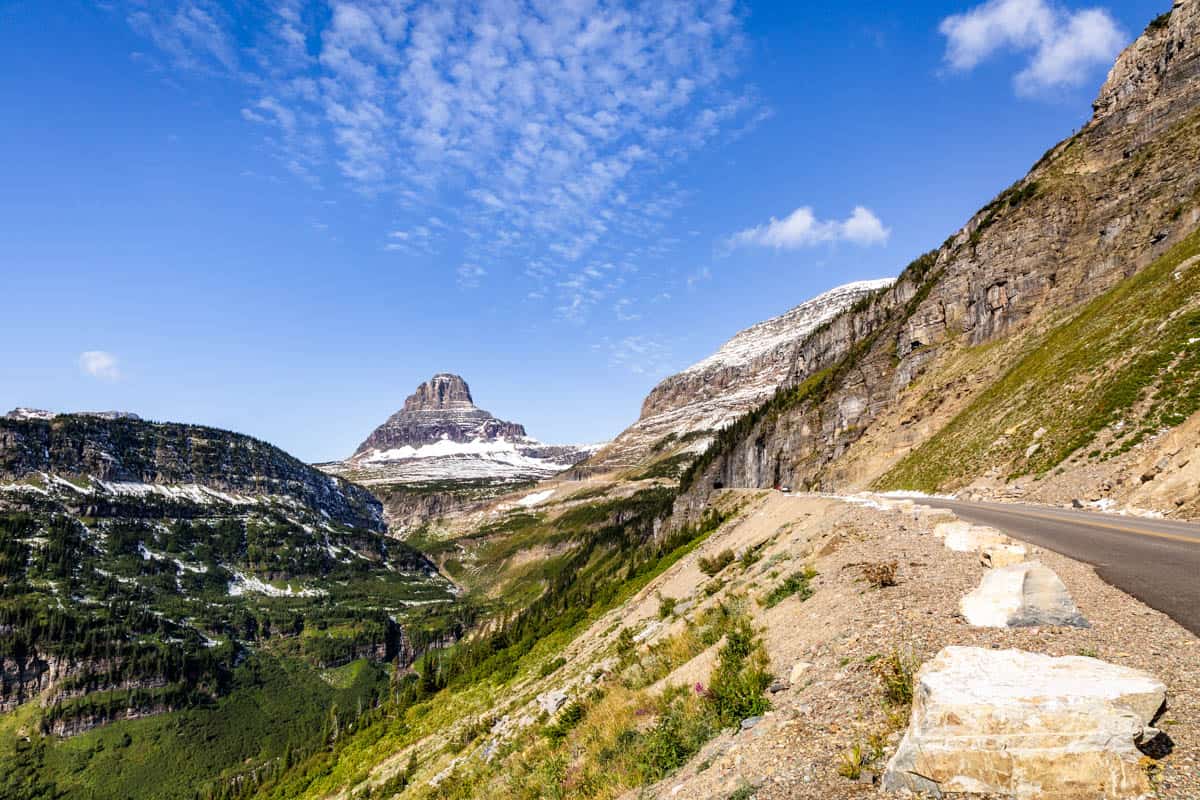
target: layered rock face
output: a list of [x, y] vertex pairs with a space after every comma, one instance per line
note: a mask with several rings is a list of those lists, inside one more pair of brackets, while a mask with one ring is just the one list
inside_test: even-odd
[[700, 435], [715, 432], [771, 396], [788, 377], [799, 346], [809, 334], [868, 296], [891, 287], [891, 278], [850, 283], [834, 288], [778, 316], [742, 330], [709, 357], [660, 382], [644, 401], [638, 421], [598, 454], [591, 464], [607, 468], [638, 464], [665, 437], [687, 440], [692, 450], [704, 449], [711, 437]]
[[468, 383], [457, 375], [442, 372], [421, 385], [406, 400], [403, 407], [368, 436], [351, 457], [343, 461], [317, 465], [320, 469], [372, 487], [385, 502], [388, 521], [395, 527], [405, 527], [436, 516], [462, 510], [491, 497], [515, 483], [551, 477], [586, 459], [598, 448], [590, 446], [546, 445], [529, 436], [523, 425], [502, 420], [475, 405]]
[[[1200, 225], [1200, 1], [1182, 0], [1119, 57], [1095, 103], [1095, 116], [1078, 134], [1050, 150], [1023, 179], [988, 204], [939, 248], [909, 265], [891, 288], [808, 335], [796, 348], [785, 384], [796, 391], [742, 422], [702, 463], [691, 494], [683, 502], [698, 510], [713, 486], [760, 487], [775, 484], [827, 488], [867, 484], [938, 429], [936, 419], [890, 417], [901, 394], [920, 377], [938, 369], [941, 357], [957, 349], [1028, 334], [1055, 315], [1080, 306], [1155, 261]], [[965, 381], [937, 401], [960, 408], [987, 383]], [[864, 433], [870, 437], [874, 462], [851, 460]]]

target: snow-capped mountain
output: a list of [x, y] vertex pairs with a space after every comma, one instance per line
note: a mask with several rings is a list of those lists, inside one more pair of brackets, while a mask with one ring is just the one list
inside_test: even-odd
[[617, 467], [636, 464], [665, 442], [688, 442], [690, 450], [699, 451], [708, 445], [710, 435], [772, 396], [788, 376], [796, 350], [806, 336], [871, 293], [891, 286], [893, 278], [852, 282], [834, 288], [780, 315], [742, 330], [710, 356], [659, 383], [644, 400], [639, 420], [598, 453], [592, 463], [600, 467]]
[[441, 373], [420, 385], [399, 410], [369, 435], [348, 460], [318, 465], [331, 473], [348, 476], [364, 484], [424, 483], [440, 481], [477, 480], [517, 481], [546, 478], [573, 466], [594, 453], [599, 446], [547, 445], [527, 435], [524, 425], [499, 419], [475, 405], [466, 381], [458, 375]]

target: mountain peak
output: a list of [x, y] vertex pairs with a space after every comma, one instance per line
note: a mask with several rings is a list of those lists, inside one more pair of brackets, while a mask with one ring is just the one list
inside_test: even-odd
[[501, 440], [528, 440], [523, 425], [501, 420], [475, 405], [467, 383], [461, 376], [449, 373], [439, 373], [420, 385], [406, 400], [402, 409], [394, 414], [359, 446], [354, 455], [354, 459], [387, 460], [412, 457], [411, 451], [445, 442], [457, 443], [490, 442]]
[[406, 399], [403, 409], [404, 412], [455, 410], [471, 410], [476, 408], [467, 383], [461, 376], [450, 373], [439, 373], [420, 385], [413, 394]]
[[504, 481], [538, 479], [553, 475], [588, 457], [595, 449], [591, 447], [545, 445], [529, 437], [522, 424], [502, 420], [475, 405], [466, 380], [455, 373], [439, 373], [420, 385], [406, 400], [403, 407], [373, 431], [348, 460], [321, 465], [332, 474], [353, 475], [354, 479], [373, 484], [475, 479], [494, 479]]

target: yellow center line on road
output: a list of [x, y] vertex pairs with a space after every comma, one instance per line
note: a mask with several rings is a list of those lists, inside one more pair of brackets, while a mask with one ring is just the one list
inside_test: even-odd
[[1137, 529], [1129, 526], [1090, 520], [1083, 520], [1076, 517], [1070, 517], [1046, 514], [1023, 510], [996, 509], [991, 506], [977, 506], [983, 510], [992, 510], [1000, 514], [1009, 514], [1070, 524], [1075, 524], [1103, 528], [1136, 535], [1177, 541], [1200, 545], [1200, 537]]

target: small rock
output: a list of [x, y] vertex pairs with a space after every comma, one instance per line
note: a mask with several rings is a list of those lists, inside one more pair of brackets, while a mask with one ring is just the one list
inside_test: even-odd
[[763, 718], [762, 716], [754, 716], [742, 720], [741, 725], [741, 730], [749, 730], [753, 728], [761, 722]]
[[568, 696], [566, 692], [560, 689], [546, 692], [538, 695], [536, 699], [537, 704], [541, 710], [548, 714], [553, 715], [566, 704], [568, 700]]
[[810, 662], [800, 661], [793, 665], [790, 673], [788, 682], [793, 686], [798, 684], [803, 677], [804, 673], [813, 666]]

